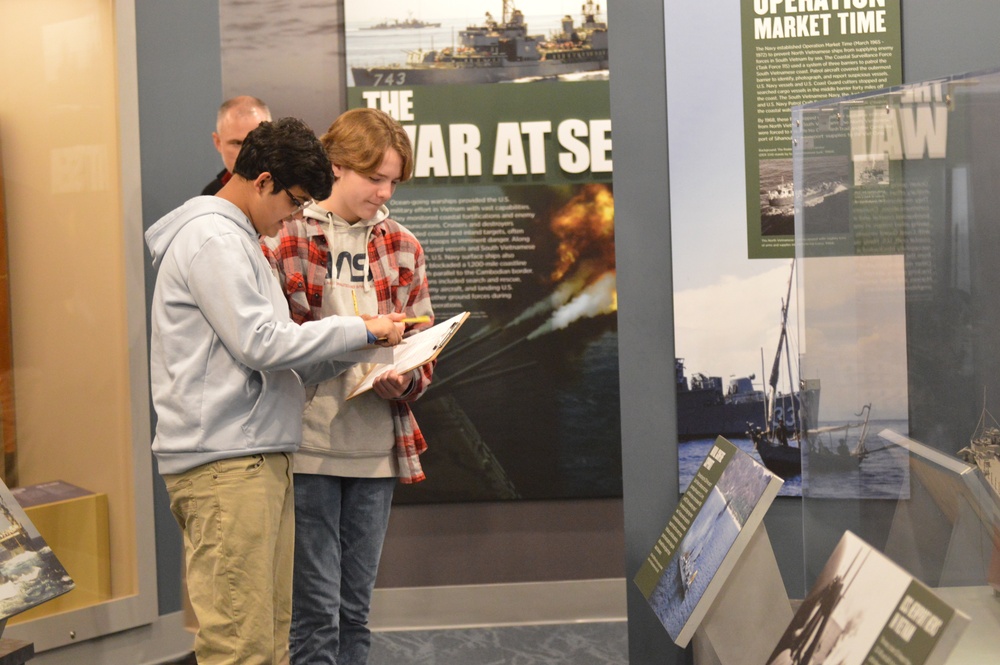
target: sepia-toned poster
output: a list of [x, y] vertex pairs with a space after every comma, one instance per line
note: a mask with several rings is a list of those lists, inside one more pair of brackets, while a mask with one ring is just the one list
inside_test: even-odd
[[413, 408], [430, 447], [421, 458], [428, 480], [396, 490], [400, 502], [604, 497], [621, 495], [621, 478], [611, 129], [608, 75], [608, 29], [603, 6], [554, 0], [522, 4], [503, 0], [368, 3], [345, 0], [345, 36], [349, 107], [368, 106], [385, 110], [401, 122], [414, 144], [414, 178], [398, 187], [389, 207], [391, 216], [416, 234], [426, 252], [432, 303], [438, 321], [466, 310], [471, 316], [439, 357], [432, 386]]

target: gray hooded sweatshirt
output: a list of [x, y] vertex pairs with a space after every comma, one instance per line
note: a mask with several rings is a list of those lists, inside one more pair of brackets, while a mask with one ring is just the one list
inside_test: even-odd
[[361, 318], [336, 316], [300, 325], [291, 322], [284, 296], [261, 250], [255, 228], [239, 208], [224, 199], [212, 195], [193, 198], [158, 221], [144, 233], [157, 273], [151, 309], [151, 392], [158, 421], [152, 448], [161, 474], [174, 474], [221, 459], [273, 452], [293, 452], [301, 442], [304, 386], [334, 377], [352, 364], [335, 361], [336, 356], [367, 346], [367, 330]]

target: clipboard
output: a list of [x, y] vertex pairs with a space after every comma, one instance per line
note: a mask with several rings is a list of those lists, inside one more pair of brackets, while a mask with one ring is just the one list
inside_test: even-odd
[[391, 348], [393, 355], [392, 362], [376, 364], [355, 387], [347, 397], [348, 400], [371, 389], [376, 378], [390, 369], [395, 369], [399, 374], [403, 374], [434, 360], [448, 343], [468, 317], [470, 312], [463, 312], [429, 328], [407, 337], [398, 345]]

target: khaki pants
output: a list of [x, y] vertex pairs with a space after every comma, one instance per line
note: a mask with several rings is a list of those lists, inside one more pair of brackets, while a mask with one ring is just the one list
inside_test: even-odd
[[183, 473], [164, 476], [173, 514], [183, 532], [189, 597], [199, 625], [194, 644], [199, 665], [276, 665], [287, 662], [291, 603], [294, 526], [292, 478], [289, 455], [279, 453], [232, 458], [200, 466]]

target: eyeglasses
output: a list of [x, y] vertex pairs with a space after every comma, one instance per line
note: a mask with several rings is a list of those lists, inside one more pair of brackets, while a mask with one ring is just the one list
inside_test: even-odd
[[295, 207], [297, 211], [305, 208], [309, 203], [309, 201], [303, 202], [293, 195], [292, 195], [290, 191], [286, 189], [285, 191], [289, 198], [291, 202]]
[[271, 177], [275, 185], [286, 193], [295, 208], [294, 212], [298, 212], [302, 210], [313, 202], [311, 198], [303, 202], [291, 193], [290, 189], [284, 187], [272, 174]]

